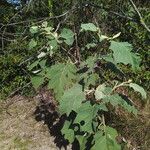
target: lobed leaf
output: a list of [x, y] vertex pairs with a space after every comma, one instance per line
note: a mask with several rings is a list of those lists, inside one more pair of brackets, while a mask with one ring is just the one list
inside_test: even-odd
[[98, 28], [92, 23], [84, 23], [86, 24], [81, 24], [81, 32], [85, 30], [86, 31], [90, 31], [94, 32], [98, 31]]
[[71, 88], [68, 90], [64, 92], [64, 94], [60, 100], [60, 102], [59, 109], [62, 114], [67, 114], [67, 116], [73, 111], [77, 112], [77, 111], [81, 106], [82, 102], [85, 100], [85, 96], [83, 91], [82, 90], [82, 86], [78, 84], [75, 85]]
[[29, 50], [30, 50], [35, 47], [37, 46], [37, 41], [33, 40], [35, 39], [30, 39], [32, 40], [29, 42]]
[[50, 80], [49, 79], [48, 87], [49, 89], [53, 89], [55, 94], [56, 94], [56, 99], [57, 97], [58, 101], [63, 94], [65, 89], [69, 88], [73, 84], [77, 77], [76, 74], [77, 69], [75, 65], [70, 63], [64, 64], [61, 63], [54, 65], [50, 68], [48, 68], [47, 72], [47, 76]]
[[65, 121], [63, 128], [61, 130], [62, 135], [64, 135], [64, 138], [68, 140], [70, 144], [71, 143], [73, 142], [75, 138], [74, 131], [68, 127], [70, 127], [70, 122], [69, 121]]
[[95, 98], [98, 100], [106, 98], [111, 92], [112, 90], [112, 88], [108, 87], [107, 88], [105, 84], [101, 84], [103, 85], [99, 85], [96, 89], [95, 94]]
[[44, 81], [44, 77], [42, 76], [37, 75], [35, 77], [34, 75], [31, 79], [31, 82], [34, 88], [36, 89], [41, 85], [42, 85]]
[[89, 137], [85, 136], [77, 135], [76, 137], [78, 141], [80, 146], [80, 150], [85, 150], [86, 148], [86, 144], [88, 140], [87, 138]]
[[[74, 121], [74, 123], [77, 123], [80, 124], [80, 128], [82, 130], [80, 131], [85, 131], [91, 133], [93, 132], [92, 125], [93, 120], [96, 116], [98, 111], [99, 110], [95, 108], [97, 107], [91, 105], [90, 102], [85, 102], [87, 103], [83, 103], [76, 111], [77, 115]], [[81, 123], [81, 121], [84, 121], [84, 124], [82, 125], [79, 123]]]
[[60, 36], [61, 37], [63, 38], [65, 43], [68, 45], [72, 45], [74, 41], [74, 33], [69, 29], [64, 28], [61, 33]]
[[110, 49], [113, 51], [113, 57], [116, 63], [122, 63], [126, 65], [129, 64], [132, 66], [133, 70], [137, 70], [141, 67], [139, 67], [140, 63], [140, 57], [134, 53], [131, 52], [132, 48], [132, 45], [127, 42], [119, 42], [111, 41]]
[[134, 83], [130, 83], [129, 86], [135, 90], [135, 91], [140, 93], [145, 100], [147, 96], [146, 97], [146, 93], [144, 89], [142, 88], [144, 87], [139, 86], [139, 85]]
[[108, 126], [105, 127], [105, 131], [104, 135], [102, 131], [97, 132], [94, 136], [94, 139], [95, 143], [93, 147], [92, 146], [91, 150], [121, 150], [121, 146], [116, 142], [116, 138], [118, 135], [116, 130], [115, 129]]
[[111, 105], [115, 107], [119, 105], [121, 106], [129, 112], [131, 112], [136, 115], [137, 113], [137, 109], [133, 106], [132, 106], [128, 103], [123, 98], [117, 94], [112, 94], [112, 88], [108, 87], [107, 88], [105, 84], [101, 84], [103, 85], [99, 85], [96, 89], [95, 94], [95, 98], [98, 100], [102, 100], [103, 103], [110, 103]]

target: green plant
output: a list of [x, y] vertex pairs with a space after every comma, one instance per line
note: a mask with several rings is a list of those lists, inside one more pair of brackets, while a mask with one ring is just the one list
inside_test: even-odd
[[[81, 28], [78, 35], [68, 28], [63, 28], [60, 32], [56, 32], [46, 21], [40, 26], [32, 26], [30, 31], [35, 37], [30, 41], [29, 46], [30, 49], [35, 48], [42, 39], [42, 47], [45, 47], [37, 54], [37, 60], [32, 63], [27, 67], [32, 74], [31, 81], [36, 90], [42, 84], [47, 84], [49, 89], [53, 90], [55, 98], [59, 102], [58, 111], [60, 115], [66, 115], [67, 118], [61, 131], [65, 138], [72, 144], [76, 138], [78, 142], [81, 150], [87, 148], [87, 142], [91, 150], [116, 150], [121, 148], [116, 139], [118, 135], [117, 131], [112, 127], [108, 125], [105, 116], [111, 110], [115, 111], [116, 108], [120, 107], [137, 116], [137, 110], [134, 105], [133, 101], [128, 98], [124, 98], [123, 93], [119, 93], [117, 89], [124, 88], [131, 88], [135, 91], [141, 93], [142, 97], [146, 99], [146, 93], [142, 87], [134, 83], [129, 79], [125, 81], [120, 81], [118, 77], [124, 74], [120, 67], [124, 66], [131, 67], [134, 72], [140, 69], [140, 56], [132, 51], [132, 45], [127, 42], [120, 42], [115, 39], [121, 35], [119, 33], [111, 37], [106, 36], [102, 34], [99, 28], [92, 23], [81, 24]], [[84, 48], [79, 49], [78, 44], [82, 44], [76, 39], [84, 37], [87, 33], [90, 38], [91, 42], [81, 46]], [[91, 54], [89, 51], [96, 50]], [[102, 49], [97, 49], [100, 45]], [[108, 76], [107, 72], [111, 72]]]

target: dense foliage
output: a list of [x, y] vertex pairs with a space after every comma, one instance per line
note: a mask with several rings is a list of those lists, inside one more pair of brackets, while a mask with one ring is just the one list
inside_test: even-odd
[[[46, 83], [49, 89], [53, 90], [55, 98], [59, 104], [57, 111], [62, 115], [66, 114], [67, 118], [62, 129], [62, 133], [67, 140], [71, 143], [76, 139], [77, 139], [80, 145], [80, 149], [85, 149], [88, 142], [90, 137], [91, 141], [90, 146], [92, 150], [105, 149], [121, 149], [116, 140], [117, 135], [117, 131], [106, 124], [105, 121], [104, 112], [107, 112], [114, 108], [121, 107], [136, 115], [137, 111], [131, 99], [123, 97], [123, 93], [116, 91], [121, 87], [129, 87], [134, 89], [135, 91], [140, 92], [144, 99], [146, 96], [144, 89], [130, 80], [120, 83], [119, 76], [123, 76], [123, 72], [118, 64], [130, 65], [135, 72], [139, 69], [140, 57], [136, 54], [132, 52], [132, 45], [127, 42], [120, 42], [115, 40], [121, 33], [117, 34], [112, 37], [107, 37], [100, 32], [100, 28], [96, 27], [93, 23], [89, 23], [81, 24], [78, 35], [69, 29], [63, 28], [60, 33], [56, 32], [53, 27], [49, 26], [47, 22], [43, 22], [41, 26], [32, 26], [30, 29], [31, 33], [38, 35], [38, 42], [36, 36], [30, 41], [29, 45], [30, 49], [35, 47], [40, 39], [45, 37], [45, 43], [46, 47], [39, 54], [36, 61], [29, 65], [28, 68], [33, 74], [31, 81], [36, 90], [42, 84]], [[72, 54], [69, 49], [77, 39], [87, 33], [89, 33], [91, 41], [90, 43], [86, 43], [81, 49], [75, 45], [74, 51]], [[81, 54], [92, 49], [100, 45], [107, 50], [105, 54], [101, 53], [103, 52], [96, 48], [94, 53], [89, 55], [85, 55]], [[103, 78], [108, 70], [115, 74], [119, 78], [108, 77], [108, 79]], [[48, 61], [52, 60], [51, 65]], [[104, 46], [102, 45], [107, 45], [108, 47]]]
[[[141, 71], [136, 72], [133, 73], [131, 69], [124, 67], [125, 73], [127, 78], [132, 76], [135, 82], [142, 84], [145, 88], [149, 89], [149, 73], [148, 69], [149, 55], [149, 32], [141, 26], [138, 21], [138, 17], [136, 13], [128, 1], [119, 0], [117, 1], [113, 1], [95, 0], [89, 3], [89, 2], [83, 0], [78, 3], [78, 1], [64, 1], [60, 3], [54, 0], [36, 1], [21, 1], [20, 6], [11, 5], [4, 0], [2, 0], [0, 8], [1, 12], [1, 25], [0, 23], [1, 31], [1, 54], [0, 59], [1, 69], [1, 73], [0, 81], [2, 82], [0, 88], [2, 92], [0, 97], [6, 97], [11, 93], [20, 89], [25, 86], [26, 88], [26, 83], [29, 82], [29, 75], [26, 69], [26, 63], [22, 66], [18, 65], [21, 63], [32, 55], [34, 55], [35, 50], [32, 51], [27, 48], [28, 38], [30, 37], [28, 27], [33, 23], [37, 24], [43, 21], [48, 19], [53, 27], [57, 29], [57, 25], [70, 27], [74, 30], [78, 30], [82, 22], [93, 22], [97, 24], [103, 33], [110, 35], [121, 32], [120, 39], [124, 41], [128, 41], [134, 45], [134, 51], [140, 53], [142, 60], [141, 66]], [[136, 1], [135, 3], [141, 13], [146, 24], [150, 23], [149, 16], [149, 2], [145, 1], [141, 3], [141, 1]], [[78, 39], [78, 46], [82, 48], [82, 43], [89, 40], [87, 35], [82, 40]], [[73, 11], [74, 15], [73, 16], [70, 7]], [[56, 18], [54, 17], [60, 15], [60, 17]], [[15, 4], [19, 4], [18, 0]], [[67, 13], [68, 9], [70, 11]], [[76, 8], [73, 6], [77, 6]]]
[[[83, 0], [81, 1], [77, 0], [71, 1], [64, 0], [60, 3], [58, 0], [31, 1], [21, 1], [21, 4], [17, 8], [3, 1], [1, 8], [4, 12], [9, 10], [9, 13], [3, 13], [2, 17], [2, 23], [0, 24], [1, 34], [0, 79], [2, 84], [0, 88], [2, 92], [0, 96], [3, 97], [18, 92], [23, 91], [27, 94], [32, 91], [36, 91], [44, 86], [48, 88], [53, 94], [54, 98], [57, 103], [56, 109], [60, 117], [64, 115], [66, 119], [62, 129], [62, 135], [71, 143], [77, 140], [81, 149], [90, 149], [95, 150], [104, 149], [113, 150], [121, 149], [121, 145], [117, 142], [118, 133], [108, 121], [106, 116], [111, 112], [115, 112], [119, 109], [123, 109], [135, 115], [139, 114], [134, 101], [130, 97], [134, 91], [140, 94], [146, 100], [146, 93], [144, 89], [149, 90], [149, 78], [150, 76], [148, 63], [149, 61], [149, 44], [150, 34], [148, 26], [150, 21], [150, 12], [148, 8], [149, 1], [138, 1], [134, 4], [132, 0], [111, 0], [107, 1], [101, 0], [94, 0], [91, 2]], [[139, 6], [137, 10], [136, 4]]]

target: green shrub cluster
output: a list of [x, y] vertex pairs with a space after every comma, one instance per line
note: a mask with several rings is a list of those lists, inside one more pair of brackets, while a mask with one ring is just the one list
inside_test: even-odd
[[[26, 34], [24, 34], [24, 37], [21, 36], [12, 42], [9, 41], [5, 41], [5, 47], [4, 52], [1, 53], [0, 60], [1, 68], [0, 72], [1, 90], [1, 95], [6, 96], [13, 91], [18, 87], [25, 85], [29, 80], [27, 71], [26, 66], [29, 63], [25, 63], [23, 67], [18, 65], [23, 61], [35, 53], [36, 49], [32, 50], [34, 51], [28, 49], [28, 40], [30, 37], [29, 30], [27, 27], [31, 26], [31, 22], [38, 23], [35, 19], [36, 18], [38, 19], [46, 17], [52, 17], [60, 15], [66, 12], [71, 8], [73, 9], [73, 15], [71, 10], [68, 15], [58, 19], [51, 20], [51, 24], [55, 29], [60, 22], [60, 26], [66, 26], [71, 28], [74, 30], [78, 30], [81, 23], [88, 22], [94, 22], [100, 27], [101, 31], [107, 35], [112, 35], [121, 32], [120, 40], [124, 41], [128, 41], [134, 45], [134, 51], [140, 53], [142, 60], [141, 67], [141, 71], [135, 73], [130, 69], [125, 67], [123, 68], [126, 73], [126, 77], [132, 77], [136, 83], [142, 84], [145, 88], [149, 89], [149, 70], [148, 62], [150, 62], [149, 57], [149, 33], [142, 27], [138, 21], [137, 15], [131, 6], [130, 7], [129, 1], [120, 0], [118, 1], [110, 0], [106, 2], [105, 0], [95, 0], [90, 3], [84, 0], [80, 1], [71, 1], [65, 0], [60, 3], [55, 0], [48, 0], [41, 3], [40, 2], [33, 1], [14, 18], [11, 23], [16, 23], [20, 21], [28, 21], [20, 25], [10, 26], [7, 27], [7, 32], [14, 34], [15, 33], [22, 33], [26, 28]], [[17, 11], [15, 8], [5, 3], [5, 7], [1, 5], [0, 9], [3, 9], [3, 12], [1, 16], [2, 20], [2, 23], [6, 24]], [[93, 47], [92, 51], [82, 51], [85, 48], [82, 46], [92, 38], [86, 35], [82, 39], [78, 38], [78, 46], [82, 49], [81, 54], [84, 53], [83, 57], [87, 58], [86, 57], [94, 51], [100, 49], [105, 55], [106, 49], [100, 46], [95, 49]], [[149, 17], [150, 14], [147, 1], [143, 2], [139, 1], [135, 3], [142, 15], [144, 20], [149, 27]], [[132, 17], [136, 21], [132, 21], [125, 19], [113, 14], [115, 12]], [[114, 76], [113, 74], [108, 72], [106, 76]], [[38, 12], [47, 12], [44, 14]], [[42, 40], [40, 44], [45, 42]], [[46, 10], [47, 11], [42, 11], [41, 9]], [[3, 31], [4, 27], [0, 29]], [[10, 38], [7, 34], [6, 37]], [[15, 39], [12, 36], [11, 39]], [[24, 38], [26, 36], [29, 38]]]
[[[134, 102], [128, 97], [130, 93], [124, 94], [125, 87], [140, 93], [145, 100], [146, 98], [146, 93], [144, 89], [137, 84], [133, 83], [131, 79], [127, 80], [122, 67], [130, 68], [135, 72], [139, 70], [141, 60], [139, 55], [133, 52], [133, 46], [127, 42], [120, 42], [115, 39], [121, 35], [119, 33], [110, 37], [103, 35], [99, 28], [92, 23], [83, 23], [77, 33], [68, 28], [64, 28], [57, 32], [54, 29], [48, 22], [44, 22], [39, 26], [32, 26], [29, 31], [35, 36], [30, 40], [29, 45], [31, 49], [35, 49], [40, 38], [45, 38], [44, 44], [46, 46], [37, 56], [36, 60], [28, 66], [28, 68], [31, 74], [31, 83], [36, 90], [43, 85], [47, 85], [47, 88], [52, 91], [56, 102], [51, 101], [49, 105], [53, 107], [52, 111], [56, 111], [60, 117], [66, 116], [65, 122], [61, 131], [65, 139], [72, 143], [77, 140], [80, 147], [79, 149], [87, 149], [87, 143], [91, 150], [101, 150], [106, 149], [111, 150], [121, 150], [121, 147], [116, 140], [118, 134], [116, 130], [109, 125], [107, 118], [108, 113], [117, 109], [122, 108], [136, 116], [138, 112], [134, 105]], [[89, 35], [91, 42], [84, 43], [82, 50], [78, 46], [78, 38], [84, 38], [86, 34]], [[97, 49], [100, 44], [106, 50], [104, 55], [103, 50]], [[114, 74], [115, 78], [109, 75], [106, 79], [109, 69], [109, 74]], [[96, 50], [92, 53], [94, 54], [89, 53], [93, 48]], [[73, 53], [69, 50], [74, 47]], [[120, 76], [124, 76], [120, 81]], [[121, 92], [117, 91], [122, 88]], [[53, 62], [49, 61], [52, 58]]]

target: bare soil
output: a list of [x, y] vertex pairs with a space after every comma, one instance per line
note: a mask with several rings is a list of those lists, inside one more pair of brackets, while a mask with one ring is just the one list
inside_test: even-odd
[[[35, 115], [34, 114], [36, 107], [35, 107], [37, 102], [33, 99], [27, 99], [21, 96], [16, 96], [11, 99], [7, 100], [7, 103], [0, 103], [0, 150], [57, 150], [59, 149], [56, 145], [54, 141], [54, 137], [50, 136], [49, 130], [46, 124], [42, 121], [37, 122], [35, 119]], [[65, 148], [60, 148], [63, 149]]]
[[[63, 121], [56, 125], [56, 118], [52, 115], [46, 112], [43, 107], [43, 113], [38, 112], [38, 102], [37, 98], [26, 98], [22, 96], [18, 95], [11, 98], [4, 102], [0, 102], [0, 150], [65, 150], [69, 150], [73, 149], [75, 150], [79, 149], [75, 147], [73, 148], [63, 139], [60, 133], [61, 126], [63, 125]], [[134, 117], [122, 112], [119, 116], [119, 118], [114, 116], [112, 119], [114, 126], [125, 140], [125, 145], [124, 150], [150, 150], [150, 106], [149, 102], [146, 106], [139, 110], [138, 117]], [[48, 114], [45, 116], [43, 115]]]

